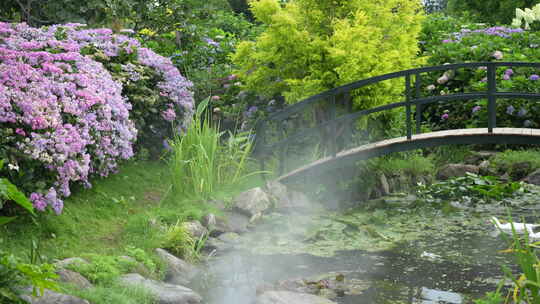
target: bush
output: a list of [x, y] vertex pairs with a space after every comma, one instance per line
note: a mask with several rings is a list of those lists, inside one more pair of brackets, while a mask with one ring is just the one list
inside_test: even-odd
[[48, 264], [36, 265], [23, 263], [13, 255], [0, 251], [0, 303], [11, 304], [20, 304], [27, 303], [19, 298], [20, 290], [22, 287], [30, 285], [34, 287], [33, 294], [36, 295], [38, 290], [43, 294], [43, 289], [58, 290], [58, 286], [55, 280], [58, 276], [55, 274], [53, 265]]
[[[421, 26], [422, 14], [420, 2], [415, 0], [399, 1], [338, 1], [323, 1], [305, 0], [289, 1], [282, 5], [276, 0], [251, 1], [252, 8], [255, 18], [267, 27], [255, 42], [247, 41], [240, 43], [233, 59], [239, 67], [239, 72], [247, 88], [270, 99], [281, 93], [291, 103], [338, 86], [373, 76], [412, 67], [416, 64], [417, 38]], [[366, 108], [390, 102], [402, 92], [402, 80], [398, 82], [388, 82], [357, 91], [363, 98], [355, 98], [355, 103], [358, 108]]]
[[45, 210], [48, 205], [57, 213], [61, 212], [63, 205], [61, 198], [70, 196], [70, 183], [77, 182], [90, 187], [89, 179], [91, 175], [105, 176], [117, 170], [119, 161], [133, 156], [133, 147], [139, 129], [139, 146], [151, 147], [157, 151], [163, 144], [163, 140], [172, 134], [171, 123], [175, 123], [181, 128], [185, 128], [192, 112], [193, 98], [188, 88], [192, 85], [184, 79], [169, 60], [139, 46], [137, 41], [122, 35], [113, 35], [110, 29], [87, 30], [75, 24], [35, 28], [22, 24], [0, 23], [0, 71], [4, 76], [0, 81], [0, 159], [8, 160], [8, 168], [1, 172], [27, 193], [31, 193], [30, 198], [37, 210]]
[[475, 17], [479, 21], [494, 24], [510, 24], [514, 16], [516, 8], [529, 8], [540, 2], [539, 0], [448, 0], [448, 9], [451, 14], [461, 15], [464, 13], [469, 13]]
[[421, 51], [424, 52], [433, 47], [439, 46], [444, 39], [449, 39], [452, 34], [460, 31], [465, 28], [473, 30], [482, 28], [483, 24], [475, 24], [466, 17], [459, 17], [451, 16], [441, 13], [435, 13], [429, 15], [424, 19], [419, 37], [419, 41], [421, 46]]
[[[426, 46], [429, 65], [442, 65], [448, 63], [492, 61], [516, 61], [537, 62], [540, 58], [540, 34], [519, 29], [503, 27], [493, 27], [489, 28], [477, 29], [464, 28], [457, 32], [450, 34], [447, 38], [432, 45]], [[445, 129], [471, 127], [487, 127], [487, 100], [475, 100], [477, 101], [441, 103], [430, 106], [427, 111], [429, 121], [434, 125], [434, 129]], [[463, 69], [441, 73], [432, 73], [425, 77], [423, 92], [424, 96], [443, 95], [464, 92], [487, 91], [486, 69], [481, 67], [477, 69]], [[530, 127], [535, 128], [540, 126], [540, 108], [538, 102], [515, 99], [497, 99], [497, 125], [501, 127]], [[536, 69], [530, 68], [513, 68], [499, 67], [496, 73], [499, 91], [524, 92], [536, 93], [540, 92], [540, 78]]]
[[447, 7], [447, 0], [423, 0], [424, 10], [429, 14], [439, 12], [445, 10]]

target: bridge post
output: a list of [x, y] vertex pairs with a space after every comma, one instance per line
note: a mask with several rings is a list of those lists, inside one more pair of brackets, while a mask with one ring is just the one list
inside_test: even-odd
[[410, 140], [412, 139], [412, 131], [411, 110], [411, 78], [410, 74], [407, 74], [405, 78], [406, 96], [406, 121], [407, 135], [407, 139]]
[[488, 92], [487, 90], [488, 98], [488, 132], [493, 134], [493, 130], [496, 126], [496, 94], [497, 90], [496, 77], [496, 66], [492, 63], [488, 63], [487, 75], [488, 81]]
[[[417, 103], [416, 104], [416, 134], [421, 134], [422, 113], [423, 108], [421, 104]], [[422, 80], [420, 72], [415, 75], [415, 88], [416, 90], [415, 95], [415, 99], [417, 99], [421, 98], [421, 84]]]

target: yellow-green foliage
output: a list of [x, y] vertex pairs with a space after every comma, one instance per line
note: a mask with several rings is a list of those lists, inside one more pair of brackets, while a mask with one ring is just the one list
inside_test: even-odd
[[[276, 0], [253, 0], [251, 6], [255, 18], [266, 25], [266, 30], [254, 41], [245, 41], [240, 44], [232, 60], [241, 67], [239, 71], [249, 89], [256, 91], [263, 95], [283, 94], [291, 104], [302, 99], [335, 87], [366, 78], [413, 67], [418, 63], [416, 56], [418, 49], [417, 37], [420, 31], [423, 17], [420, 0], [391, 0], [377, 1], [355, 0], [292, 0], [282, 5]], [[396, 101], [395, 97], [403, 92], [403, 79], [396, 82], [390, 81], [355, 92], [355, 103], [359, 109]]]

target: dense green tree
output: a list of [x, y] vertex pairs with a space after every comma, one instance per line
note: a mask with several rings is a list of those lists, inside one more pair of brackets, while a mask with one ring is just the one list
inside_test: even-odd
[[540, 0], [449, 0], [448, 7], [450, 13], [456, 15], [471, 14], [477, 21], [495, 24], [510, 24], [515, 15], [516, 8], [529, 8], [540, 2]]
[[156, 31], [167, 32], [181, 25], [189, 24], [194, 20], [211, 18], [212, 13], [217, 10], [230, 10], [227, 0], [209, 0], [205, 1], [195, 0], [156, 0], [152, 1], [142, 0], [88, 0], [84, 1], [74, 0], [3, 0], [3, 6], [0, 15], [0, 19], [18, 22], [22, 21], [34, 25], [39, 25], [56, 23], [77, 22], [85, 23], [91, 26], [109, 26], [115, 28], [125, 27], [137, 30], [144, 28], [148, 28]]
[[[240, 73], [249, 89], [267, 96], [283, 94], [290, 103], [335, 87], [366, 78], [413, 67], [417, 64], [418, 38], [424, 13], [420, 1], [414, 0], [396, 0], [376, 1], [354, 0], [292, 0], [287, 3], [281, 3], [277, 0], [258, 0], [251, 2], [252, 10], [256, 19], [266, 25], [265, 31], [254, 41], [247, 41], [240, 44], [233, 60], [238, 64]], [[388, 81], [359, 91], [354, 103], [359, 107], [363, 108], [395, 101], [395, 97], [402, 93], [403, 82]]]

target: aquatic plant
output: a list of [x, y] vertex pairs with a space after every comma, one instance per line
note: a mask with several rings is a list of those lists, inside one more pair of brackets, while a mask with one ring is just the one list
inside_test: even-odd
[[466, 176], [453, 178], [445, 181], [439, 182], [429, 185], [420, 184], [417, 189], [418, 196], [429, 202], [437, 202], [459, 198], [463, 201], [472, 201], [480, 203], [482, 202], [486, 203], [492, 200], [500, 200], [526, 191], [524, 184], [519, 182], [514, 182], [504, 183], [499, 181], [497, 177], [489, 176], [481, 176], [467, 172]]
[[255, 172], [247, 174], [247, 165], [252, 146], [250, 133], [236, 134], [229, 133], [222, 143], [225, 133], [219, 131], [219, 127], [211, 125], [209, 117], [205, 118], [204, 114], [209, 101], [207, 97], [198, 107], [192, 123], [182, 137], [176, 136], [169, 144], [171, 148], [170, 163], [172, 183], [172, 189], [175, 195], [195, 199], [207, 200], [215, 193], [237, 185], [248, 177], [259, 173]]
[[[523, 236], [518, 233], [509, 215], [512, 230], [512, 234], [510, 238], [504, 233], [501, 234], [505, 240], [509, 243], [509, 249], [502, 251], [506, 253], [512, 253], [520, 270], [519, 274], [515, 275], [509, 267], [505, 266], [502, 267], [505, 274], [505, 279], [501, 280], [496, 291], [487, 294], [481, 299], [475, 301], [476, 304], [521, 303], [533, 304], [540, 303], [540, 259], [537, 254], [537, 251], [540, 247], [540, 242], [532, 242], [527, 231]], [[514, 288], [509, 291], [506, 297], [503, 296], [502, 287], [507, 279], [514, 283]]]

